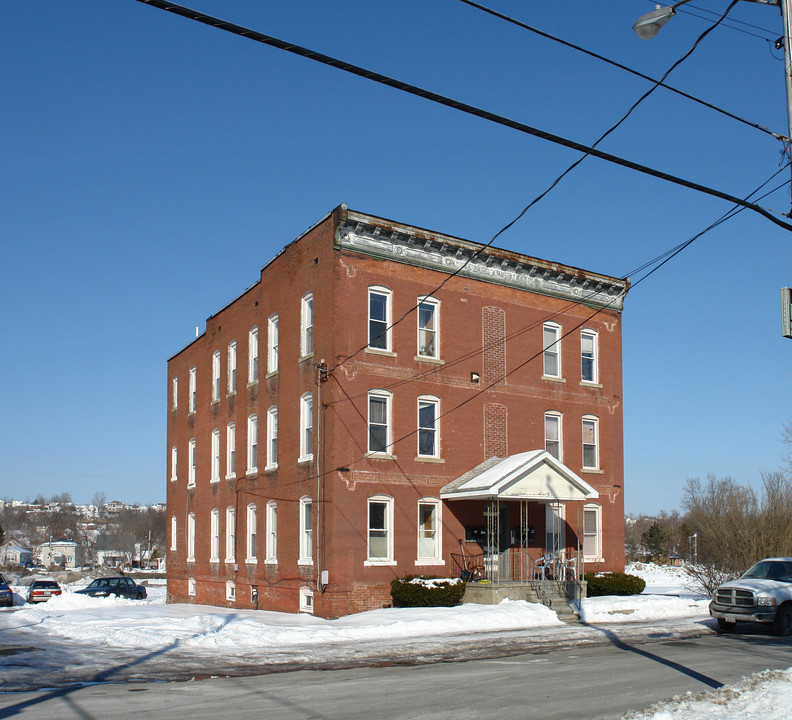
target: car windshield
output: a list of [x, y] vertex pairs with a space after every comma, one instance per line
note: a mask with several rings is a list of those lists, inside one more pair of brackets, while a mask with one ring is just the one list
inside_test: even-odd
[[55, 581], [34, 581], [34, 586], [41, 588], [57, 588], [58, 586]]
[[0, 574], [0, 584], [7, 584], [5, 579], [4, 578], [2, 574]]
[[787, 582], [792, 582], [792, 562], [778, 561], [761, 561], [748, 570], [742, 577], [746, 578], [769, 579]]
[[91, 588], [95, 588], [103, 586], [104, 584], [103, 580], [99, 579], [92, 581], [88, 587]]

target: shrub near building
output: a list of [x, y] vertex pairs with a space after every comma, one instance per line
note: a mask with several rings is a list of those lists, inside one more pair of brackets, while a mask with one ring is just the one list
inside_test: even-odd
[[642, 578], [629, 574], [617, 572], [593, 573], [585, 573], [585, 580], [587, 584], [587, 597], [593, 597], [617, 595], [625, 596], [639, 594], [645, 589], [646, 583]]
[[391, 583], [391, 595], [394, 607], [449, 607], [459, 605], [466, 588], [465, 582], [455, 579], [440, 579], [435, 576], [407, 576], [403, 578], [396, 578]]

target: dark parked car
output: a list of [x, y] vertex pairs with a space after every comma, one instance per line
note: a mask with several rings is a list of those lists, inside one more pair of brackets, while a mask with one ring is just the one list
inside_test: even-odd
[[4, 577], [0, 573], [0, 606], [10, 607], [13, 606], [13, 593], [11, 590]]
[[50, 597], [62, 594], [62, 589], [56, 581], [52, 580], [34, 580], [29, 587], [27, 595], [27, 602], [30, 603], [44, 602], [50, 599]]
[[147, 592], [144, 586], [135, 584], [132, 579], [125, 577], [107, 577], [93, 580], [86, 588], [76, 591], [80, 594], [84, 594], [96, 597], [103, 597], [113, 595], [133, 599], [143, 599], [147, 597]]

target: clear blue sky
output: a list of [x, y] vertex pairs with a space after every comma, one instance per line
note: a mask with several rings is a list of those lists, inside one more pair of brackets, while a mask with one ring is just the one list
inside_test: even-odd
[[[100, 490], [113, 499], [145, 503], [165, 500], [166, 360], [194, 337], [195, 327], [256, 280], [260, 268], [281, 248], [337, 204], [485, 243], [578, 156], [572, 151], [129, 0], [43, 0], [5, 5], [0, 33], [2, 170], [0, 201], [1, 335], [0, 498], [69, 492], [81, 503]], [[713, 473], [758, 485], [761, 471], [777, 469], [785, 452], [779, 429], [791, 419], [789, 380], [792, 344], [780, 336], [779, 287], [792, 284], [790, 234], [748, 210], [702, 238], [629, 294], [624, 313], [624, 391], [626, 511], [654, 513], [679, 507], [685, 479]], [[183, 0], [195, 8], [585, 143], [592, 143], [650, 86], [647, 82], [473, 9], [455, 0], [230, 2]], [[590, 158], [497, 242], [500, 247], [620, 277], [698, 232], [730, 208], [728, 203]], [[772, 137], [659, 89], [602, 145], [602, 149], [730, 193], [745, 196], [778, 170], [780, 144]], [[778, 9], [740, 1], [730, 17], [763, 28], [716, 29], [667, 82], [780, 133], [786, 131], [783, 62], [767, 40], [782, 33]], [[532, 2], [489, 0], [492, 8], [658, 78], [711, 22], [682, 11], [653, 41], [638, 40], [630, 26], [654, 5], [643, 0]], [[785, 213], [791, 205], [785, 188], [762, 203]], [[695, 0], [695, 7], [723, 12], [727, 1]]]

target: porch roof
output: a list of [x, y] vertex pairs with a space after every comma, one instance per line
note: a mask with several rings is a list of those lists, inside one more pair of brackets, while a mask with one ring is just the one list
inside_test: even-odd
[[504, 458], [492, 457], [441, 488], [440, 497], [447, 500], [476, 499], [507, 499], [551, 502], [560, 501], [580, 501], [599, 498], [597, 491], [571, 470], [545, 450], [536, 450], [517, 454]]

